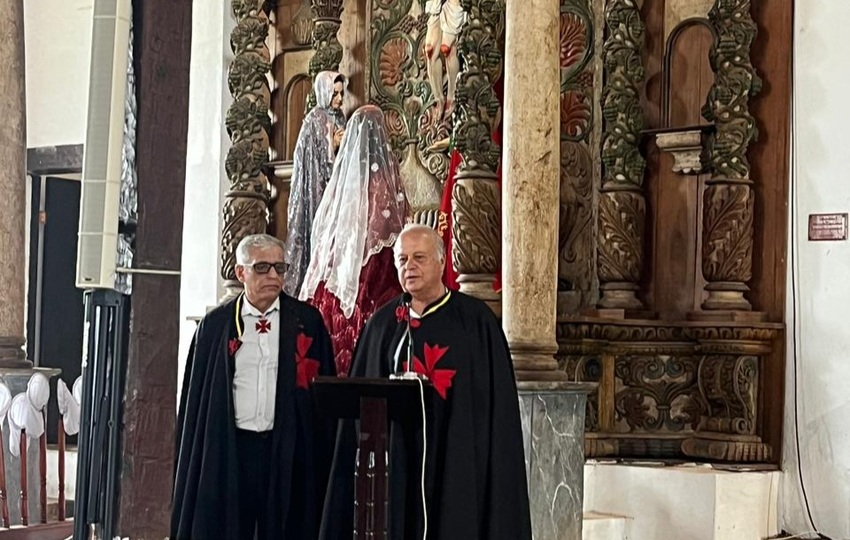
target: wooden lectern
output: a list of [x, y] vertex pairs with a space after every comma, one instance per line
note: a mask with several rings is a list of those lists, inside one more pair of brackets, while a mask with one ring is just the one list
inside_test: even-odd
[[[313, 380], [312, 388], [318, 412], [327, 418], [334, 419], [359, 420], [359, 434], [355, 480], [354, 539], [387, 539], [388, 507], [388, 421], [398, 422], [407, 427], [422, 427], [422, 406], [420, 396], [420, 384], [415, 380], [396, 380], [381, 378], [343, 378], [322, 376]], [[426, 407], [431, 386], [431, 382], [423, 381]]]

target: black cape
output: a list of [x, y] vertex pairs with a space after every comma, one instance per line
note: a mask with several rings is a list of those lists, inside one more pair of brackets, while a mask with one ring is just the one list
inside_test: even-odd
[[[237, 337], [236, 318], [236, 301], [232, 300], [216, 308], [201, 321], [194, 337], [187, 362], [178, 415], [174, 492], [172, 501], [171, 540], [237, 539], [238, 535], [237, 459], [232, 386], [235, 363], [228, 349], [230, 341]], [[335, 375], [331, 342], [318, 309], [283, 294], [280, 298], [280, 325], [279, 365], [276, 389], [275, 417], [272, 435], [272, 455], [276, 457], [270, 465], [269, 514], [268, 528], [272, 537], [290, 540], [313, 540], [317, 536], [332, 452], [334, 427], [315, 417], [311, 392], [296, 385], [296, 344], [300, 332], [312, 340], [306, 357], [319, 361], [319, 375]]]
[[[413, 333], [414, 355], [445, 395], [445, 399], [434, 389], [427, 393], [427, 417], [426, 497], [428, 513], [428, 540], [531, 540], [531, 531], [526, 474], [517, 389], [506, 339], [494, 314], [483, 302], [458, 292], [451, 293], [428, 308]], [[422, 439], [419, 426], [409, 431], [394, 423], [390, 428], [389, 537], [393, 540], [412, 540], [422, 538], [423, 522], [420, 487]], [[356, 425], [351, 421], [342, 421], [340, 425], [320, 535], [323, 540], [352, 540], [354, 469], [357, 442]], [[399, 297], [376, 312], [366, 325], [358, 343], [350, 375], [356, 377], [386, 377], [393, 372], [395, 352], [406, 328]]]

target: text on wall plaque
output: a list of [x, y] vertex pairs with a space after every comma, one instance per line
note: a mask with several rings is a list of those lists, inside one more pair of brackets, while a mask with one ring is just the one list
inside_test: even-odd
[[810, 214], [808, 225], [808, 239], [811, 241], [838, 241], [847, 239], [848, 217], [848, 213], [834, 214]]

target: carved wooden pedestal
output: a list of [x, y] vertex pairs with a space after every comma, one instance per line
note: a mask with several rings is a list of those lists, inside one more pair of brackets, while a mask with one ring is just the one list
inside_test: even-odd
[[588, 457], [614, 456], [618, 457], [691, 458], [743, 462], [758, 462], [771, 460], [772, 450], [762, 439], [759, 399], [762, 366], [783, 333], [781, 324], [632, 321], [612, 321], [585, 318], [558, 321], [559, 364], [570, 380], [600, 383], [597, 391], [589, 396], [587, 407], [586, 453]]
[[459, 273], [457, 280], [462, 291], [485, 301], [499, 314], [499, 295], [494, 289], [495, 274], [499, 271], [501, 230], [500, 225], [501, 212], [500, 193], [495, 175], [479, 174], [459, 174], [452, 193], [452, 264]]

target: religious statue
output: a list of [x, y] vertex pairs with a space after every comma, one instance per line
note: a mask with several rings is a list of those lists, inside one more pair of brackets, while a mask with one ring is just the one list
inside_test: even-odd
[[332, 71], [322, 71], [317, 74], [314, 83], [314, 90], [317, 104], [305, 117], [300, 130], [294, 151], [292, 176], [287, 215], [288, 219], [285, 259], [288, 265], [284, 281], [284, 292], [297, 297], [310, 260], [311, 247], [310, 243], [314, 216], [332, 172], [336, 154], [345, 130], [345, 119], [341, 109], [347, 82], [344, 76]]
[[402, 186], [397, 159], [389, 148], [383, 113], [376, 105], [366, 105], [357, 109], [350, 119], [332, 175], [315, 215], [312, 240], [312, 252], [299, 298], [316, 306], [322, 314], [332, 340], [338, 374], [347, 375], [356, 340], [367, 319], [380, 307], [401, 292], [393, 259], [392, 247], [407, 219], [409, 208]]
[[[428, 77], [439, 111], [447, 117], [451, 115], [454, 105], [456, 84], [460, 66], [456, 43], [461, 29], [467, 20], [467, 14], [460, 4], [460, 0], [427, 0], [424, 9], [428, 16], [427, 31], [425, 39], [425, 51]], [[443, 61], [445, 65], [447, 90], [444, 98], [443, 89]]]

